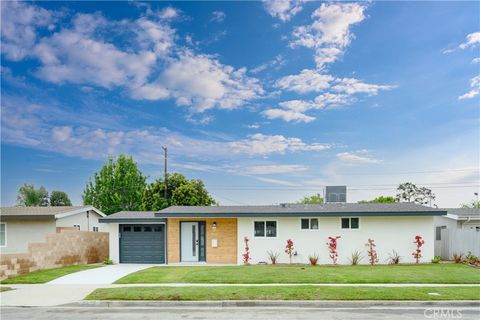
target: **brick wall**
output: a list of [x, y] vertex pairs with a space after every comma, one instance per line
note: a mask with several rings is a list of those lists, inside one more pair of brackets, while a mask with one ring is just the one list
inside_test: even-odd
[[0, 280], [20, 274], [42, 269], [58, 267], [77, 264], [84, 264], [101, 262], [109, 256], [108, 232], [99, 232], [79, 231], [73, 228], [58, 228], [57, 233], [47, 234], [45, 242], [29, 244], [28, 253], [14, 254], [0, 254]]
[[[188, 218], [182, 219], [169, 218], [167, 222], [167, 241], [168, 263], [176, 263], [180, 262], [180, 221], [206, 221], [206, 263], [214, 263], [237, 264], [237, 218], [203, 219], [192, 219]], [[212, 247], [212, 239], [217, 239], [217, 248]], [[213, 222], [216, 222], [216, 230], [211, 229]]]

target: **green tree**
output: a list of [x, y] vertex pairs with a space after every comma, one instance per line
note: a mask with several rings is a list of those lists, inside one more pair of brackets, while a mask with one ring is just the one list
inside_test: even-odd
[[17, 196], [17, 206], [28, 206], [26, 207], [34, 206], [48, 206], [49, 202], [48, 193], [46, 189], [42, 186], [38, 189], [35, 189], [34, 185], [30, 184], [25, 184], [19, 188]]
[[153, 211], [160, 210], [172, 205], [197, 206], [203, 206], [214, 205], [216, 202], [210, 195], [206, 189], [202, 181], [193, 179], [189, 180], [181, 174], [177, 173], [172, 174], [167, 176], [167, 196], [165, 199], [165, 186], [164, 179], [157, 179], [146, 187], [141, 208], [144, 210], [148, 210]]
[[393, 203], [397, 202], [397, 199], [395, 197], [389, 196], [379, 196], [372, 200], [364, 200], [357, 202], [360, 203]]
[[66, 193], [62, 191], [52, 191], [50, 195], [50, 206], [71, 206], [72, 204], [67, 194], [68, 193]]
[[109, 158], [108, 162], [101, 168], [87, 184], [83, 194], [83, 201], [85, 205], [92, 205], [107, 214], [111, 214], [122, 210], [131, 211], [140, 210], [141, 205], [146, 183], [146, 178], [139, 170], [136, 163], [132, 158], [124, 155], [119, 155], [117, 159]]
[[306, 196], [304, 197], [299, 201], [296, 203], [303, 204], [323, 204], [324, 202], [324, 201], [323, 197], [319, 194], [317, 194], [310, 196]]
[[429, 189], [425, 187], [418, 187], [412, 183], [408, 182], [399, 185], [397, 189], [397, 193], [396, 197], [397, 201], [402, 202], [413, 202], [421, 205], [430, 203], [433, 200], [435, 200], [435, 196], [433, 192]]
[[469, 203], [465, 204], [461, 204], [461, 207], [464, 208], [480, 208], [480, 201], [478, 200], [473, 200]]

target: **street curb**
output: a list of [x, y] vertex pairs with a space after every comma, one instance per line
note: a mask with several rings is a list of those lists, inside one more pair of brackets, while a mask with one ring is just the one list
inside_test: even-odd
[[476, 300], [454, 301], [374, 301], [370, 300], [362, 301], [330, 300], [301, 301], [297, 300], [236, 300], [214, 301], [116, 301], [94, 300], [86, 300], [62, 306], [118, 308], [127, 307], [144, 307], [167, 308], [171, 307], [210, 308], [252, 307], [273, 307], [296, 308], [333, 308], [337, 309], [354, 308], [373, 308], [377, 307], [388, 308], [417, 308], [440, 307], [457, 307], [480, 308], [480, 301]]

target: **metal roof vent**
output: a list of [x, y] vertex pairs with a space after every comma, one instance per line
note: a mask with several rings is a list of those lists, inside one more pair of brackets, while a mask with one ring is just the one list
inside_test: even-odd
[[346, 203], [347, 201], [347, 187], [345, 186], [326, 186], [325, 195], [325, 202], [328, 203]]

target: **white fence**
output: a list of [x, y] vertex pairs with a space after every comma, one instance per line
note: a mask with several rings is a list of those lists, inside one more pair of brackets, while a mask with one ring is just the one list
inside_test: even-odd
[[444, 259], [451, 259], [454, 254], [463, 254], [464, 256], [469, 252], [476, 256], [480, 256], [480, 232], [473, 229], [441, 229], [441, 240], [435, 240], [435, 256], [440, 256]]

